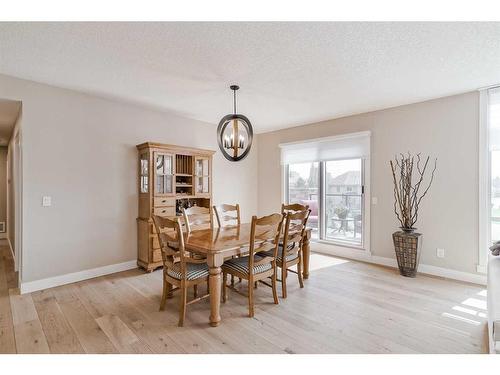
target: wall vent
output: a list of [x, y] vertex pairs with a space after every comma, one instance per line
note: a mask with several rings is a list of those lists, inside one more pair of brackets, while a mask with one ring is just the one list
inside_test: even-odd
[[0, 222], [0, 233], [5, 233], [5, 222]]

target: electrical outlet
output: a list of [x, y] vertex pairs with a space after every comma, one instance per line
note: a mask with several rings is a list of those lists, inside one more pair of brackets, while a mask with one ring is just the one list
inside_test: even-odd
[[43, 196], [42, 201], [42, 205], [43, 207], [47, 207], [51, 206], [51, 197], [49, 196]]
[[436, 256], [439, 258], [444, 258], [445, 256], [445, 250], [441, 248], [437, 248], [436, 251]]

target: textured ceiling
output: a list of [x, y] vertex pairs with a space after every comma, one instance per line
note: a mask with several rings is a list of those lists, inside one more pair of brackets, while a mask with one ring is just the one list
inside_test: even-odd
[[500, 23], [301, 23], [0, 23], [0, 73], [91, 93], [152, 106], [184, 116], [216, 124], [222, 116], [232, 111], [232, 97], [228, 86], [233, 83], [240, 84], [238, 111], [250, 117], [256, 132], [261, 132], [460, 93], [500, 82]]
[[21, 104], [20, 102], [10, 100], [0, 99], [0, 146], [4, 146], [8, 144], [18, 115]]

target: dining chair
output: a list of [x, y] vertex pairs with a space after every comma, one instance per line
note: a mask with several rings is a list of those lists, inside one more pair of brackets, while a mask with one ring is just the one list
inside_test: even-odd
[[[184, 224], [186, 229], [186, 232], [189, 233], [194, 230], [207, 229], [213, 229], [213, 215], [211, 207], [208, 208], [199, 206], [195, 206], [188, 208], [182, 208], [182, 212]], [[198, 293], [198, 286], [197, 284], [193, 286], [194, 296], [197, 297]], [[205, 257], [202, 257], [198, 254], [193, 254], [193, 257], [200, 259]]]
[[[218, 206], [213, 206], [218, 225], [219, 229], [220, 228], [227, 226], [241, 225], [240, 213], [240, 209], [239, 204], [233, 205], [226, 204], [222, 204]], [[231, 275], [231, 285], [235, 286], [234, 285], [234, 275]], [[231, 258], [237, 257], [236, 255]], [[239, 280], [241, 283], [241, 278]]]
[[[279, 239], [283, 222], [282, 215], [277, 213], [259, 218], [255, 216], [252, 217], [248, 255], [230, 259], [224, 262], [222, 266], [223, 278], [223, 302], [227, 302], [227, 287], [239, 293], [239, 291], [233, 287], [227, 286], [227, 275], [230, 274], [248, 280], [248, 294], [245, 296], [248, 298], [249, 316], [254, 317], [254, 283], [259, 281], [272, 288], [274, 303], [278, 305], [276, 270], [276, 258], [278, 247]], [[272, 284], [267, 284], [264, 280], [270, 277]]]
[[[282, 297], [287, 299], [287, 280], [288, 272], [296, 273], [298, 277], [300, 287], [303, 288], [302, 267], [302, 252], [303, 240], [305, 233], [307, 223], [311, 210], [307, 209], [302, 211], [290, 212], [286, 214], [285, 221], [283, 238], [280, 242], [276, 258], [277, 267], [281, 269], [281, 279], [277, 280], [282, 283]], [[297, 264], [297, 271], [289, 268]], [[272, 255], [269, 250], [266, 255]]]
[[[187, 301], [187, 291], [190, 286], [196, 286], [203, 283], [208, 285], [209, 273], [208, 266], [205, 259], [197, 259], [190, 256], [190, 253], [185, 250], [183, 233], [178, 218], [170, 219], [154, 215], [153, 220], [159, 239], [164, 266], [163, 269], [163, 291], [160, 306], [160, 311], [164, 311], [166, 299], [172, 297], [172, 292], [180, 289], [181, 295], [178, 326], [182, 327], [184, 323], [186, 312], [186, 307], [191, 304], [209, 296], [208, 289], [206, 294], [199, 297], [195, 296], [191, 301]], [[174, 286], [178, 287], [175, 289], [171, 288]]]
[[230, 225], [241, 225], [240, 213], [240, 209], [239, 204], [233, 205], [226, 204], [222, 204], [218, 206], [212, 206], [215, 213], [217, 221], [219, 227], [222, 227]]
[[284, 215], [290, 212], [295, 212], [308, 210], [310, 206], [297, 203], [292, 203], [294, 204], [287, 204], [289, 205], [283, 204], [281, 206], [281, 214]]
[[[290, 213], [294, 213], [302, 211], [306, 211], [309, 209], [309, 205], [307, 205], [296, 203], [292, 203], [294, 204], [282, 204], [281, 209], [281, 213], [283, 216], [283, 220], [285, 220], [286, 214]], [[296, 245], [293, 243], [288, 242], [289, 249], [291, 249]], [[280, 240], [280, 241], [280, 246], [284, 245], [282, 240]]]
[[189, 208], [182, 208], [182, 212], [184, 221], [186, 228], [187, 234], [194, 230], [203, 229], [213, 229], [213, 218], [212, 211], [211, 207], [207, 208], [198, 206], [194, 206]]

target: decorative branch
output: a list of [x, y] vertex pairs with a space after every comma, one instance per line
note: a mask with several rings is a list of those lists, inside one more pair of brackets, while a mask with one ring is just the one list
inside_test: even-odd
[[435, 159], [433, 168], [427, 185], [423, 192], [419, 193], [427, 172], [430, 158], [428, 155], [422, 167], [422, 161], [420, 153], [413, 156], [408, 152], [407, 155], [401, 154], [395, 157], [395, 161], [391, 160], [390, 163], [393, 179], [394, 189], [394, 212], [403, 229], [415, 229], [414, 226], [418, 219], [419, 208], [422, 200], [427, 194], [433, 182], [437, 164], [437, 159]]

